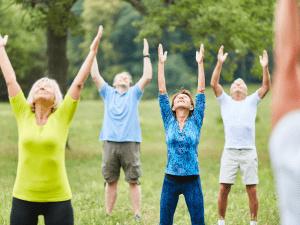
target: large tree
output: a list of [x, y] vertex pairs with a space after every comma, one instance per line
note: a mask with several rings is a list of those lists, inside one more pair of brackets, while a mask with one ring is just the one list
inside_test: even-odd
[[276, 0], [221, 0], [217, 1], [205, 0], [123, 0], [129, 3], [136, 9], [145, 15], [143, 20], [134, 24], [141, 29], [139, 35], [136, 39], [138, 41], [145, 37], [151, 40], [151, 44], [158, 44], [162, 38], [163, 32], [165, 28], [172, 32], [182, 29], [192, 38], [192, 45], [188, 41], [184, 43], [172, 43], [173, 49], [178, 49], [183, 50], [191, 48], [193, 44], [197, 48], [204, 42], [206, 52], [205, 55], [206, 62], [211, 63], [214, 58], [212, 52], [218, 52], [221, 45], [225, 45], [225, 51], [229, 51], [229, 58], [227, 67], [227, 71], [223, 71], [223, 76], [229, 80], [233, 78], [233, 72], [237, 66], [237, 61], [246, 56], [249, 50], [255, 54], [255, 63], [252, 71], [255, 75], [260, 76], [258, 55], [262, 53], [264, 49], [268, 48], [272, 51], [273, 43], [273, 19]]
[[[13, 66], [18, 80], [25, 94], [27, 94], [33, 83], [39, 77], [44, 74], [46, 66], [45, 59], [45, 48], [46, 44], [43, 30], [37, 28], [34, 33], [23, 28], [22, 24], [27, 23], [29, 18], [21, 18], [24, 16], [20, 12], [20, 6], [16, 5], [10, 5], [12, 4], [10, 0], [0, 0], [0, 22], [1, 20], [0, 33], [3, 36], [8, 34], [9, 38], [6, 48], [8, 55]], [[0, 101], [8, 101], [7, 87], [1, 69], [0, 72]]]
[[37, 27], [46, 28], [47, 44], [46, 56], [47, 64], [47, 76], [57, 80], [61, 88], [63, 94], [65, 94], [67, 89], [67, 77], [68, 65], [69, 65], [67, 57], [67, 47], [68, 27], [78, 34], [82, 34], [83, 31], [80, 26], [80, 19], [71, 9], [77, 0], [13, 0], [14, 3], [18, 4], [22, 4], [23, 8], [30, 17], [31, 21], [26, 24], [28, 30], [32, 30]]

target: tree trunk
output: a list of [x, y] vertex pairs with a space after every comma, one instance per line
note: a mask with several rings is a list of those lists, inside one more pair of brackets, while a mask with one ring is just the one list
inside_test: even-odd
[[63, 96], [65, 96], [67, 89], [67, 75], [68, 67], [69, 63], [67, 57], [67, 31], [66, 29], [63, 36], [56, 35], [54, 31], [49, 28], [47, 30], [47, 49], [46, 53], [47, 59], [47, 76], [50, 78], [55, 79], [58, 83], [61, 89]]
[[[56, 35], [54, 31], [49, 28], [47, 28], [47, 48], [46, 52], [47, 62], [47, 76], [52, 79], [55, 79], [59, 85], [63, 96], [65, 96], [67, 89], [67, 77], [68, 67], [69, 63], [67, 57], [67, 31], [66, 29], [63, 36], [57, 35]], [[67, 140], [66, 144], [66, 148], [70, 150], [70, 147]]]

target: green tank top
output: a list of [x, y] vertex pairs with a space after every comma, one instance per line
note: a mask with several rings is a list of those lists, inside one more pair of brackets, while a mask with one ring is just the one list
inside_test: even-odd
[[16, 179], [13, 191], [13, 197], [20, 199], [35, 202], [52, 202], [69, 200], [72, 197], [65, 166], [65, 148], [68, 132], [69, 125], [78, 105], [78, 101], [73, 100], [69, 94], [66, 95], [62, 103], [55, 112], [50, 115], [45, 126], [38, 126], [36, 122], [35, 114], [31, 109], [29, 104], [26, 100], [22, 91], [14, 97], [10, 99], [11, 105], [17, 121], [19, 138], [18, 145], [18, 166]]

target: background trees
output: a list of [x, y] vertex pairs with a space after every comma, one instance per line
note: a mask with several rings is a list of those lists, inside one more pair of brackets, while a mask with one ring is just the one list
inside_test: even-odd
[[[144, 98], [157, 97], [158, 90], [157, 83], [157, 44], [161, 42], [168, 53], [168, 57], [165, 67], [168, 91], [172, 92], [182, 87], [189, 89], [196, 87], [197, 65], [195, 58], [195, 53], [203, 42], [205, 46], [205, 67], [206, 81], [208, 85], [216, 62], [216, 54], [220, 46], [224, 45], [229, 57], [225, 63], [220, 82], [225, 83], [240, 76], [247, 82], [259, 82], [262, 72], [259, 62], [258, 56], [264, 49], [268, 50], [270, 61], [270, 69], [272, 73], [272, 56], [273, 36], [272, 25], [275, 0], [268, 1], [252, 0], [211, 1], [207, 0], [118, 0], [111, 1], [103, 0], [14, 0], [12, 5], [10, 0], [2, 0], [0, 18], [3, 25], [0, 28], [0, 33], [10, 35], [7, 51], [17, 73], [18, 79], [24, 87], [31, 86], [31, 80], [35, 80], [45, 74], [57, 80], [61, 86], [64, 93], [73, 80], [84, 60], [89, 50], [89, 46], [100, 24], [104, 25], [104, 31], [97, 57], [101, 74], [110, 85], [114, 77], [118, 72], [127, 71], [131, 73], [136, 83], [142, 75], [143, 67], [142, 51], [143, 47], [142, 42], [143, 37], [149, 39], [151, 58], [153, 69], [153, 78], [144, 94]], [[82, 99], [100, 98], [97, 90], [89, 78], [83, 90]], [[1, 82], [0, 93], [3, 99], [7, 99], [5, 83]]]

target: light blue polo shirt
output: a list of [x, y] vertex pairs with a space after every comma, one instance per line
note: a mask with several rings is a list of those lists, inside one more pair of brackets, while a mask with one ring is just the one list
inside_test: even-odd
[[100, 135], [99, 141], [129, 142], [142, 142], [141, 131], [139, 122], [139, 118], [138, 105], [143, 93], [140, 89], [137, 82], [133, 87], [130, 87], [126, 92], [121, 95], [116, 91], [116, 89], [110, 86], [106, 82], [102, 88], [99, 92], [101, 96], [104, 101], [104, 109], [105, 107], [102, 129]]

